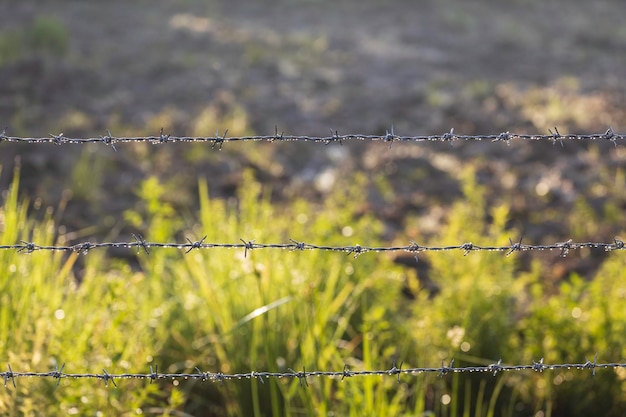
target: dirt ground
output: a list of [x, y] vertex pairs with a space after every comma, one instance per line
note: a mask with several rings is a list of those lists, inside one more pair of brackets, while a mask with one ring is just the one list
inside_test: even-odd
[[[25, 53], [0, 65], [0, 119], [14, 136], [42, 136], [63, 131], [66, 136], [97, 136], [109, 129], [115, 136], [129, 133], [156, 134], [162, 126], [171, 134], [210, 136], [229, 128], [230, 134], [273, 134], [275, 126], [289, 134], [326, 135], [330, 132], [380, 134], [392, 128], [399, 135], [439, 134], [454, 128], [458, 134], [479, 134], [507, 132], [543, 133], [557, 125], [561, 133], [599, 133], [611, 126], [617, 133], [626, 130], [626, 28], [623, 24], [626, 4], [620, 0], [593, 1], [525, 0], [463, 2], [459, 0], [425, 1], [212, 1], [184, 0], [25, 2], [0, 1], [0, 26], [3, 34], [26, 30], [41, 16], [57, 19], [69, 34], [67, 50], [62, 53]], [[511, 225], [525, 231], [525, 242], [538, 244], [567, 240], [572, 234], [568, 212], [581, 197], [599, 213], [609, 199], [626, 210], [626, 192], [618, 179], [626, 164], [626, 146], [609, 143], [566, 143], [564, 147], [547, 143], [498, 143], [414, 144], [346, 143], [344, 147], [313, 144], [229, 144], [221, 151], [180, 146], [120, 146], [117, 153], [106, 147], [0, 144], [1, 185], [5, 187], [19, 155], [24, 193], [41, 205], [66, 205], [61, 221], [69, 233], [101, 241], [127, 232], [116, 228], [121, 212], [138, 204], [135, 193], [141, 181], [154, 173], [173, 189], [168, 198], [183, 212], [193, 212], [197, 176], [206, 176], [215, 195], [230, 195], [236, 189], [242, 168], [252, 167], [261, 180], [274, 185], [278, 199], [301, 195], [320, 200], [339, 179], [357, 170], [385, 174], [394, 191], [390, 200], [372, 185], [370, 208], [389, 224], [389, 237], [420, 237], [434, 232], [444, 219], [449, 204], [460, 196], [459, 178], [465, 166], [475, 167], [479, 182], [487, 186], [489, 201], [504, 200], [513, 206]], [[587, 232], [589, 240], [610, 240], [623, 231], [623, 222], [613, 222]], [[419, 219], [409, 225], [407, 217]]]

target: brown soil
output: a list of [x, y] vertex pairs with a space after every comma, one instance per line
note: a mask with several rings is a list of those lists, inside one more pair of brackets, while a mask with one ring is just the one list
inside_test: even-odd
[[[156, 134], [161, 126], [172, 134], [213, 135], [219, 132], [272, 134], [276, 125], [287, 133], [325, 135], [329, 132], [380, 134], [391, 128], [399, 135], [437, 134], [451, 130], [462, 134], [512, 132], [545, 133], [556, 125], [563, 132], [602, 132], [610, 125], [618, 132], [626, 130], [626, 55], [625, 6], [621, 0], [593, 1], [527, 0], [463, 2], [459, 0], [429, 1], [233, 1], [37, 2], [0, 2], [0, 26], [5, 32], [18, 31], [42, 15], [56, 17], [69, 31], [69, 49], [65, 54], [27, 53], [0, 66], [0, 118], [12, 134], [42, 136], [62, 131], [68, 136], [96, 136], [110, 129], [115, 136], [130, 133]], [[221, 151], [186, 146], [118, 146], [118, 152], [99, 146], [18, 145], [0, 143], [3, 188], [8, 182], [16, 156], [21, 157], [23, 192], [47, 205], [70, 198], [62, 220], [68, 230], [100, 240], [111, 237], [111, 225], [118, 224], [119, 213], [137, 203], [135, 192], [141, 180], [154, 173], [171, 186], [169, 198], [184, 212], [193, 212], [197, 176], [207, 176], [215, 195], [230, 195], [239, 183], [241, 169], [252, 166], [260, 180], [278, 185], [278, 199], [298, 195], [322, 199], [327, 189], [318, 185], [321, 172], [336, 180], [355, 170], [385, 174], [394, 190], [391, 202], [372, 186], [370, 208], [388, 222], [390, 238], [429, 235], [445, 218], [446, 209], [460, 194], [459, 175], [465, 166], [476, 167], [479, 182], [488, 186], [489, 201], [505, 200], [513, 207], [511, 225], [525, 232], [525, 243], [545, 243], [568, 239], [572, 234], [569, 211], [581, 197], [599, 213], [609, 199], [626, 210], [626, 193], [615, 180], [626, 164], [626, 150], [611, 143], [566, 143], [564, 147], [547, 143], [501, 143], [413, 144], [347, 143], [344, 147], [309, 144], [229, 144]], [[624, 229], [615, 222], [587, 232], [589, 239], [610, 240]], [[419, 219], [410, 229], [406, 217]], [[76, 174], [81, 160], [86, 171]]]

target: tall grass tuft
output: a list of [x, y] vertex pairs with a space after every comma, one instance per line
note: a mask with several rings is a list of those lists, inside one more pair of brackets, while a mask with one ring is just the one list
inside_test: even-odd
[[[347, 363], [353, 370], [391, 366], [392, 358], [404, 355], [399, 349], [403, 324], [399, 322], [397, 299], [402, 286], [401, 271], [384, 258], [364, 255], [357, 259], [350, 256], [318, 252], [234, 251], [225, 249], [212, 251], [193, 251], [185, 255], [163, 251], [142, 259], [146, 274], [168, 301], [160, 323], [169, 333], [158, 357], [161, 363], [171, 364], [168, 372], [191, 371], [196, 365], [201, 369], [228, 373], [255, 370], [266, 370], [283, 372], [328, 369], [341, 370]], [[195, 226], [198, 238], [206, 237], [206, 242], [239, 242], [241, 238], [265, 242], [296, 240], [351, 244], [346, 234], [368, 239], [368, 244], [378, 242], [382, 225], [370, 215], [357, 215], [356, 210], [364, 201], [357, 178], [347, 192], [330, 198], [321, 212], [302, 200], [295, 202], [290, 209], [281, 208], [271, 203], [269, 190], [265, 190], [247, 173], [237, 199], [229, 201], [210, 199], [206, 182], [200, 182], [200, 223]], [[188, 383], [181, 387], [189, 401], [184, 411], [192, 413], [209, 410], [221, 415], [295, 415], [313, 412], [324, 414], [335, 412], [345, 415], [363, 415], [364, 410], [377, 410], [385, 414], [399, 414], [408, 394], [393, 381], [382, 379], [355, 379], [348, 381], [321, 379], [311, 380], [308, 388], [303, 388], [298, 380], [234, 381], [223, 385]], [[164, 224], [157, 213], [149, 230], [163, 238], [171, 238], [152, 225]]]

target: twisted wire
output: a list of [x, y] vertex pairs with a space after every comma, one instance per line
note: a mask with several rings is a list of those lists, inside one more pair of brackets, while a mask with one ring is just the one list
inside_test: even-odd
[[188, 238], [186, 242], [148, 242], [140, 234], [132, 234], [134, 241], [96, 243], [87, 241], [76, 243], [72, 245], [42, 245], [34, 242], [24, 241], [11, 245], [0, 245], [0, 250], [15, 250], [20, 253], [32, 253], [38, 251], [55, 251], [76, 252], [85, 254], [94, 249], [107, 248], [125, 248], [143, 250], [148, 256], [151, 249], [180, 249], [188, 253], [193, 250], [221, 248], [234, 249], [244, 249], [244, 254], [247, 258], [248, 253], [254, 250], [269, 249], [277, 249], [295, 251], [316, 250], [321, 251], [342, 252], [356, 257], [369, 252], [379, 253], [386, 252], [407, 252], [416, 255], [423, 252], [463, 251], [464, 255], [478, 251], [504, 252], [507, 257], [515, 252], [532, 251], [546, 251], [559, 250], [561, 257], [566, 257], [571, 251], [586, 248], [600, 249], [607, 251], [626, 250], [624, 241], [615, 237], [614, 242], [575, 242], [571, 239], [561, 242], [539, 245], [525, 244], [520, 241], [516, 242], [509, 238], [509, 245], [479, 245], [469, 242], [453, 245], [431, 246], [421, 245], [412, 240], [410, 245], [400, 246], [365, 246], [357, 245], [338, 246], [320, 245], [293, 240], [289, 243], [257, 243], [253, 240], [240, 239], [241, 243], [215, 243], [205, 242], [206, 236], [199, 240], [193, 241]]
[[49, 143], [58, 145], [100, 143], [111, 146], [116, 151], [115, 144], [133, 142], [145, 142], [155, 144], [201, 142], [210, 143], [211, 147], [221, 149], [224, 144], [230, 142], [253, 142], [257, 141], [276, 142], [311, 142], [328, 144], [333, 143], [342, 143], [346, 141], [378, 141], [388, 143], [390, 147], [394, 142], [447, 142], [451, 144], [456, 141], [488, 141], [509, 143], [514, 140], [533, 141], [551, 141], [554, 145], [558, 142], [563, 146], [564, 141], [583, 141], [594, 140], [609, 141], [616, 146], [618, 141], [626, 140], [626, 134], [616, 133], [610, 126], [604, 133], [584, 134], [561, 134], [556, 127], [547, 134], [531, 134], [513, 133], [508, 131], [495, 134], [473, 135], [456, 134], [453, 129], [442, 134], [405, 136], [395, 134], [393, 127], [383, 135], [351, 134], [341, 134], [331, 129], [331, 136], [290, 135], [278, 132], [278, 127], [273, 135], [227, 136], [228, 130], [220, 135], [218, 130], [214, 136], [205, 137], [179, 136], [164, 133], [163, 129], [156, 136], [113, 136], [108, 129], [107, 134], [96, 137], [80, 138], [71, 138], [62, 134], [51, 134], [47, 137], [26, 137], [10, 136], [6, 134], [6, 127], [0, 134], [0, 142], [13, 142], [33, 144]]
[[588, 360], [583, 363], [562, 363], [550, 364], [544, 363], [543, 358], [530, 364], [509, 365], [503, 364], [501, 359], [494, 363], [484, 366], [476, 366], [454, 367], [454, 359], [447, 365], [443, 361], [440, 367], [425, 367], [403, 368], [401, 362], [398, 366], [394, 361], [390, 369], [364, 370], [350, 370], [347, 365], [340, 371], [298, 371], [288, 368], [289, 372], [252, 371], [244, 373], [238, 373], [228, 374], [220, 372], [205, 372], [196, 367], [193, 373], [160, 373], [150, 365], [150, 373], [110, 373], [103, 369], [101, 373], [72, 373], [64, 372], [65, 364], [61, 367], [48, 372], [26, 372], [14, 371], [8, 364], [8, 370], [0, 372], [0, 376], [4, 381], [4, 387], [10, 381], [15, 388], [15, 380], [21, 378], [37, 378], [56, 379], [58, 385], [62, 379], [97, 379], [103, 381], [107, 386], [110, 381], [117, 387], [116, 380], [132, 379], [147, 380], [151, 382], [162, 380], [199, 380], [203, 382], [221, 382], [250, 379], [256, 379], [263, 383], [268, 379], [298, 379], [301, 385], [308, 386], [308, 378], [338, 378], [342, 380], [353, 377], [384, 376], [395, 376], [399, 382], [402, 375], [435, 374], [441, 377], [451, 373], [479, 373], [496, 375], [502, 372], [509, 372], [532, 371], [537, 372], [567, 370], [575, 370], [579, 371], [590, 370], [594, 377], [597, 370], [626, 368], [626, 363], [597, 363], [597, 353], [592, 361]]

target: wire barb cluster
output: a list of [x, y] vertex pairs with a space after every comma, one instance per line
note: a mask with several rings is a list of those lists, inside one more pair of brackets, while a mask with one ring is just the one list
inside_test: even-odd
[[508, 131], [496, 134], [474, 135], [466, 135], [454, 133], [454, 127], [444, 134], [404, 136], [395, 134], [393, 126], [383, 135], [349, 134], [340, 135], [337, 130], [330, 129], [330, 136], [287, 135], [283, 132], [279, 133], [276, 125], [274, 135], [239, 136], [227, 137], [228, 129], [221, 135], [217, 129], [215, 136], [205, 137], [175, 136], [164, 133], [163, 127], [157, 136], [130, 137], [122, 136], [115, 138], [108, 129], [105, 136], [82, 138], [68, 138], [63, 133], [57, 134], [51, 134], [47, 137], [24, 137], [10, 136], [6, 134], [6, 127], [0, 134], [0, 142], [14, 142], [34, 144], [49, 143], [58, 145], [73, 144], [102, 143], [111, 147], [116, 151], [115, 143], [144, 142], [155, 144], [198, 142], [206, 142], [211, 144], [211, 148], [221, 150], [224, 143], [229, 142], [246, 142], [255, 141], [278, 142], [289, 142], [302, 141], [328, 144], [335, 143], [343, 144], [344, 141], [352, 140], [367, 141], [377, 141], [388, 143], [390, 148], [395, 142], [447, 142], [451, 144], [456, 141], [480, 141], [505, 142], [508, 146], [512, 140], [551, 141], [554, 145], [558, 141], [562, 147], [565, 140], [594, 140], [609, 141], [616, 146], [618, 141], [626, 140], [626, 134], [616, 133], [610, 126], [604, 133], [586, 134], [561, 134], [557, 128], [549, 129], [549, 134], [528, 134], [512, 133]]
[[356, 258], [364, 253], [373, 252], [377, 253], [386, 252], [408, 252], [414, 254], [416, 258], [420, 252], [463, 251], [464, 255], [474, 252], [483, 251], [504, 252], [507, 257], [515, 252], [530, 251], [559, 250], [561, 257], [566, 257], [571, 251], [586, 248], [601, 249], [605, 251], [626, 250], [624, 241], [615, 237], [614, 242], [575, 242], [571, 239], [563, 242], [541, 245], [522, 244], [521, 238], [517, 243], [509, 238], [510, 245], [494, 246], [482, 246], [468, 242], [454, 245], [436, 246], [427, 246], [421, 245], [411, 240], [410, 245], [402, 246], [362, 246], [358, 244], [346, 246], [330, 246], [307, 243], [291, 239], [291, 243], [257, 243], [253, 240], [240, 239], [242, 243], [215, 243], [205, 242], [207, 235], [195, 242], [188, 238], [186, 243], [168, 242], [148, 242], [139, 234], [131, 234], [135, 241], [94, 243], [86, 241], [70, 245], [41, 245], [37, 243], [22, 240], [18, 243], [13, 245], [0, 245], [0, 250], [15, 250], [19, 253], [25, 253], [29, 254], [38, 251], [56, 251], [77, 252], [81, 254], [86, 254], [93, 249], [104, 248], [135, 248], [139, 251], [143, 250], [147, 256], [153, 248], [167, 248], [184, 250], [186, 254], [193, 250], [220, 248], [237, 249], [244, 249], [245, 258], [251, 250], [264, 249], [278, 249], [294, 251], [315, 250], [337, 252], [343, 252]]
[[592, 361], [588, 360], [583, 363], [571, 363], [545, 364], [543, 358], [530, 364], [512, 365], [503, 364], [501, 359], [492, 364], [481, 366], [454, 367], [454, 359], [447, 365], [442, 361], [441, 367], [426, 367], [402, 368], [402, 361], [398, 367], [395, 361], [390, 369], [351, 371], [347, 365], [340, 371], [308, 371], [304, 368], [300, 371], [296, 371], [290, 368], [285, 372], [252, 371], [244, 373], [225, 374], [221, 372], [205, 372], [196, 367], [194, 373], [160, 373], [157, 367], [150, 366], [149, 373], [124, 373], [118, 374], [110, 373], [103, 369], [101, 373], [70, 373], [64, 372], [65, 364], [49, 372], [16, 372], [8, 364], [8, 370], [0, 373], [6, 387], [9, 380], [16, 387], [16, 378], [42, 378], [55, 379], [58, 387], [62, 379], [97, 379], [103, 381], [106, 387], [110, 382], [117, 388], [116, 380], [132, 379], [147, 380], [151, 383], [161, 380], [199, 380], [203, 382], [219, 382], [256, 379], [263, 383], [269, 379], [297, 379], [302, 387], [309, 387], [308, 378], [315, 377], [335, 378], [342, 380], [354, 377], [379, 376], [393, 376], [401, 383], [401, 375], [435, 374], [441, 378], [451, 373], [479, 373], [496, 375], [502, 372], [514, 372], [527, 371], [542, 372], [550, 370], [591, 370], [594, 377], [598, 369], [609, 369], [626, 368], [626, 363], [597, 363], [597, 353]]

